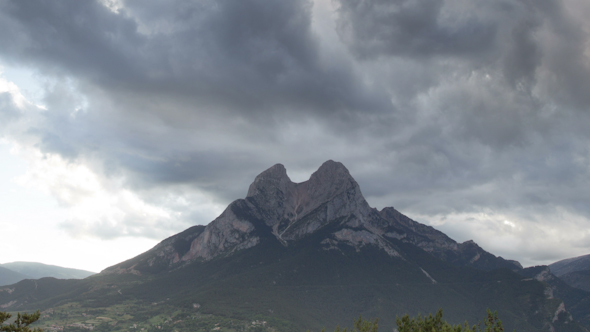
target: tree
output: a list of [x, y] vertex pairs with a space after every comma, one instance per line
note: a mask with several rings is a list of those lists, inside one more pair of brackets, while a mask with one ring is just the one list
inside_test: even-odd
[[[486, 318], [484, 322], [485, 327], [482, 331], [481, 321], [476, 325], [470, 326], [467, 321], [462, 325], [452, 325], [442, 319], [443, 313], [440, 308], [434, 317], [430, 313], [426, 318], [419, 315], [415, 318], [411, 318], [408, 314], [396, 319], [397, 328], [398, 332], [503, 332], [504, 329], [500, 320], [499, 320], [496, 312], [492, 312], [488, 309]], [[338, 326], [334, 332], [377, 332], [378, 328], [378, 319], [372, 320], [365, 320], [360, 317], [354, 323], [354, 327], [347, 331], [347, 329], [342, 330]]]
[[0, 331], [7, 332], [42, 332], [42, 329], [37, 328], [31, 329], [29, 326], [40, 318], [40, 313], [41, 312], [37, 311], [31, 314], [23, 313], [24, 314], [18, 313], [16, 319], [13, 323], [9, 324], [4, 324], [5, 321], [12, 317], [12, 315], [8, 313], [4, 312], [0, 312]]
[[440, 308], [434, 317], [430, 314], [428, 317], [422, 318], [419, 314], [415, 320], [406, 315], [401, 318], [397, 318], [396, 321], [399, 332], [503, 332], [504, 329], [500, 320], [498, 319], [497, 312], [492, 312], [488, 309], [486, 318], [484, 321], [485, 327], [483, 331], [480, 322], [476, 325], [473, 325], [470, 329], [468, 322], [466, 322], [462, 325], [459, 324], [454, 326], [448, 323], [442, 319], [442, 310]]
[[347, 329], [341, 330], [340, 327], [337, 327], [335, 332], [377, 332], [378, 330], [378, 319], [370, 320], [366, 320], [362, 319], [362, 316], [358, 316], [360, 317], [354, 322], [353, 326], [354, 327], [347, 331]]

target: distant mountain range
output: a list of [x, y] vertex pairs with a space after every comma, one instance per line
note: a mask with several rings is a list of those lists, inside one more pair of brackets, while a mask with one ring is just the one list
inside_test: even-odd
[[46, 277], [51, 277], [61, 279], [82, 279], [94, 274], [94, 272], [86, 271], [77, 269], [67, 268], [39, 263], [31, 262], [13, 262], [11, 263], [0, 264], [0, 286], [13, 284], [25, 279], [38, 279]]
[[[483, 317], [487, 308], [497, 311], [507, 331], [587, 331], [590, 324], [590, 293], [573, 288], [554, 276], [547, 266], [524, 269], [518, 262], [503, 259], [487, 252], [472, 241], [458, 243], [434, 228], [415, 222], [392, 207], [376, 210], [368, 205], [357, 183], [341, 163], [327, 160], [306, 182], [292, 183], [282, 165], [278, 164], [258, 175], [250, 187], [246, 198], [233, 201], [220, 216], [206, 226], [195, 226], [164, 240], [149, 251], [83, 280], [58, 280], [50, 278], [24, 281], [0, 288], [0, 307], [10, 310], [44, 310], [43, 319], [49, 327], [67, 320], [75, 331], [82, 326], [100, 331], [127, 330], [129, 326], [146, 330], [180, 331], [253, 328], [257, 331], [288, 331], [319, 330], [349, 323], [361, 313], [364, 317], [378, 317], [381, 331], [393, 330], [396, 316], [433, 313], [443, 307], [445, 319], [453, 323], [474, 322]], [[68, 331], [70, 325], [63, 324], [58, 328]]]
[[571, 286], [580, 289], [590, 292], [590, 254], [578, 257], [562, 260], [549, 265], [551, 272], [557, 276], [566, 283]]
[[9, 285], [28, 278], [29, 277], [25, 275], [4, 267], [0, 264], [0, 286]]

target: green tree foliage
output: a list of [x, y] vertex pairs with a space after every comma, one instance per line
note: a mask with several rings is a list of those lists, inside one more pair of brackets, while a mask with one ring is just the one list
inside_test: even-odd
[[[397, 327], [398, 332], [503, 332], [504, 330], [501, 322], [498, 318], [497, 313], [487, 310], [487, 316], [484, 322], [483, 330], [481, 321], [476, 325], [470, 326], [467, 321], [462, 325], [452, 325], [442, 319], [443, 313], [440, 308], [434, 317], [430, 313], [426, 318], [419, 315], [415, 318], [412, 318], [407, 315], [396, 319]], [[346, 329], [342, 330], [338, 326], [334, 332], [378, 332], [378, 319], [372, 320], [364, 320], [360, 316], [354, 323], [354, 327], [349, 330]]]
[[396, 319], [397, 326], [399, 332], [503, 332], [504, 330], [501, 322], [497, 316], [497, 312], [492, 312], [487, 309], [487, 316], [484, 322], [484, 326], [482, 331], [481, 322], [470, 327], [468, 322], [466, 322], [462, 325], [457, 325], [453, 326], [442, 319], [443, 314], [441, 309], [439, 309], [435, 316], [430, 315], [423, 318], [419, 315], [415, 318], [411, 318], [407, 315]]
[[360, 317], [354, 322], [353, 327], [348, 330], [346, 328], [342, 330], [338, 326], [335, 331], [336, 332], [377, 332], [378, 330], [378, 319], [370, 320], [366, 320], [362, 319], [362, 316], [358, 316]]
[[0, 312], [0, 331], [7, 332], [42, 332], [42, 330], [38, 328], [31, 329], [29, 326], [40, 318], [40, 312], [38, 311], [32, 314], [22, 313], [24, 314], [18, 313], [16, 320], [10, 324], [4, 324], [5, 321], [12, 317], [12, 315], [8, 313], [4, 312]]

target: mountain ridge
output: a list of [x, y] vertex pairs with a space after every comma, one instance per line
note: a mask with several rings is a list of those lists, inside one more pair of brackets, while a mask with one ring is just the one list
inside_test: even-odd
[[590, 292], [590, 255], [583, 255], [558, 261], [549, 265], [551, 272], [564, 282], [570, 286], [583, 291]]
[[553, 263], [549, 265], [553, 273], [557, 276], [561, 276], [568, 273], [573, 272], [579, 271], [590, 270], [590, 254], [588, 255], [584, 255], [571, 258], [564, 259]]
[[0, 265], [0, 286], [8, 285], [13, 284], [24, 279], [29, 278], [29, 276], [23, 274], [12, 270], [7, 268]]
[[79, 269], [67, 268], [59, 266], [46, 264], [35, 262], [28, 262], [18, 261], [8, 263], [0, 264], [0, 286], [12, 284], [25, 279], [38, 279], [46, 277], [51, 277], [61, 279], [82, 279], [94, 274], [96, 273]]

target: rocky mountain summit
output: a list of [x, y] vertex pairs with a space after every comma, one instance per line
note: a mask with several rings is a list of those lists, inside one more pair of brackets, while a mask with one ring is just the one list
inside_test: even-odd
[[370, 207], [361, 192], [360, 187], [343, 164], [330, 160], [324, 163], [306, 182], [296, 183], [291, 181], [284, 166], [278, 163], [258, 175], [250, 186], [246, 198], [233, 201], [220, 216], [206, 226], [196, 226], [165, 240], [153, 249], [138, 257], [107, 269], [105, 273], [134, 273], [155, 272], [176, 268], [193, 261], [206, 261], [219, 257], [224, 257], [259, 244], [263, 239], [280, 242], [284, 246], [288, 246], [321, 230], [331, 229], [318, 243], [326, 250], [341, 250], [340, 245], [352, 246], [357, 251], [370, 246], [378, 248], [392, 257], [405, 260], [405, 253], [391, 240], [396, 240], [414, 245], [438, 258], [458, 266], [471, 266], [487, 270], [504, 267], [514, 270], [523, 269], [518, 262], [505, 260], [488, 253], [472, 241], [458, 243], [431, 227], [414, 221], [390, 206], [379, 211]]

